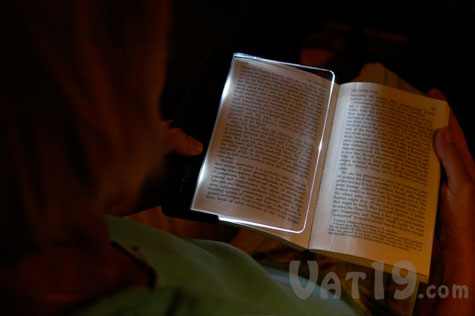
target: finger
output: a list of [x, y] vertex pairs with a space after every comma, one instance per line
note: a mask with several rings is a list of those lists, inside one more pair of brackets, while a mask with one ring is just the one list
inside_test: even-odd
[[436, 133], [435, 140], [435, 150], [444, 168], [447, 177], [449, 189], [454, 192], [461, 188], [471, 181], [462, 159], [455, 145], [449, 128], [443, 128]]
[[427, 96], [437, 99], [446, 101], [447, 100], [445, 96], [440, 90], [436, 89], [433, 88], [427, 92]]
[[[475, 181], [475, 163], [472, 157], [462, 130], [452, 110], [450, 110], [449, 122], [448, 125], [452, 134], [453, 141], [456, 147], [471, 178]], [[430, 89], [427, 94], [430, 97], [437, 99], [446, 101], [446, 97], [444, 95], [440, 90], [436, 89]]]
[[180, 155], [186, 156], [190, 156], [197, 155], [201, 153], [203, 149], [203, 145], [201, 143], [185, 133], [179, 128], [173, 128], [167, 130], [166, 141], [167, 146], [166, 149], [166, 154], [173, 152], [175, 152]]
[[462, 130], [452, 110], [449, 118], [449, 123], [448, 125], [452, 134], [455, 145], [458, 151], [471, 178], [475, 181], [475, 163], [472, 157]]
[[174, 120], [165, 120], [160, 122], [159, 121], [159, 125], [161, 125], [161, 127], [168, 129], [169, 129], [173, 121]]

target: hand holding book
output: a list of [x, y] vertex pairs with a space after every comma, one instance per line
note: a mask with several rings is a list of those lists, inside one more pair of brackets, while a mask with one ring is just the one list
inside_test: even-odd
[[[162, 170], [153, 170], [149, 176], [148, 180], [143, 186], [140, 193], [135, 196], [124, 198], [121, 196], [116, 204], [109, 206], [106, 212], [110, 214], [122, 216], [130, 215], [162, 204], [161, 198], [156, 191], [160, 186], [160, 178]], [[160, 121], [157, 125], [160, 137], [159, 143], [161, 147], [157, 148], [163, 153], [162, 157], [175, 153], [179, 156], [194, 156], [198, 155], [203, 151], [203, 147], [202, 143], [187, 134], [180, 128], [172, 127], [172, 120]], [[157, 166], [161, 166], [161, 161], [157, 161]]]
[[[438, 287], [447, 284], [452, 291], [452, 285], [467, 286], [468, 290], [468, 297], [460, 299], [451, 295], [443, 299], [430, 299], [426, 297], [427, 291], [427, 286], [421, 286], [419, 293], [424, 298], [419, 300], [416, 309], [417, 314], [453, 314], [468, 315], [474, 312], [473, 299], [468, 298], [473, 287], [474, 279], [473, 267], [475, 266], [473, 254], [475, 250], [473, 239], [475, 209], [475, 164], [467, 146], [465, 138], [458, 122], [451, 111], [448, 126], [436, 132], [434, 144], [435, 150], [442, 164], [446, 176], [440, 188], [439, 215], [434, 241], [434, 247], [430, 285]], [[430, 90], [429, 96], [435, 98], [445, 98], [438, 90]]]

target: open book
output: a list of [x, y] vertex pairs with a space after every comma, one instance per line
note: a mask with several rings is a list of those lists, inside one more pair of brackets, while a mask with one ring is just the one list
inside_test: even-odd
[[402, 259], [413, 263], [419, 280], [427, 282], [435, 223], [440, 175], [440, 166], [432, 145], [434, 132], [448, 124], [449, 108], [446, 102], [372, 83], [355, 82], [338, 85], [328, 78], [282, 63], [240, 54], [235, 54], [222, 96], [219, 112], [191, 206], [192, 210], [218, 215], [220, 219], [249, 227], [284, 240], [294, 246], [337, 257], [347, 261], [368, 266], [375, 261], [384, 261], [386, 271]]

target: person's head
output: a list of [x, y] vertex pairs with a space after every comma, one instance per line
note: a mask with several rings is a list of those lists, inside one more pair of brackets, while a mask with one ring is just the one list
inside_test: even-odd
[[[152, 169], [160, 165], [163, 154], [160, 147], [160, 139], [158, 102], [164, 82], [167, 34], [170, 25], [168, 4], [164, 1], [45, 1], [13, 3], [3, 10], [2, 35], [3, 45], [0, 63], [3, 77], [0, 87], [0, 131], [2, 147], [0, 154], [1, 173], [0, 178], [0, 250], [2, 254], [1, 279], [18, 276], [8, 272], [28, 267], [29, 257], [40, 258], [53, 247], [71, 247], [98, 255], [109, 243], [103, 212], [109, 207], [137, 193], [143, 180]], [[7, 287], [16, 281], [10, 279], [2, 285], [2, 292], [8, 291]]]

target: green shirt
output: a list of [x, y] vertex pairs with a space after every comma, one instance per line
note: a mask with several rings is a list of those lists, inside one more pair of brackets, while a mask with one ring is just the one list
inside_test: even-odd
[[184, 240], [149, 226], [115, 217], [107, 216], [111, 238], [124, 248], [133, 249], [134, 255], [140, 257], [156, 272], [156, 282], [153, 288], [138, 287], [127, 289], [109, 296], [81, 310], [77, 314], [98, 315], [245, 315], [253, 314], [302, 315], [349, 315], [361, 312], [351, 308], [339, 299], [320, 299], [321, 288], [317, 287], [308, 299], [302, 300], [295, 295], [290, 285], [288, 273], [281, 271], [262, 267], [249, 256], [235, 247], [220, 242], [201, 240]]

